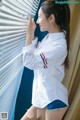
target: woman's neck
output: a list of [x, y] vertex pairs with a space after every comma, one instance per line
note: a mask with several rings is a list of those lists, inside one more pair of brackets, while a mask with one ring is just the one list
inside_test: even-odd
[[61, 32], [61, 30], [59, 26], [57, 25], [53, 25], [55, 26], [51, 26], [48, 31], [50, 33]]

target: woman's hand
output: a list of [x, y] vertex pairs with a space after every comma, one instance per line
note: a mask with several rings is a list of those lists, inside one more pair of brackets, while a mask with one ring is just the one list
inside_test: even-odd
[[33, 21], [31, 17], [30, 16], [29, 21], [27, 31], [27, 40], [26, 41], [27, 45], [31, 44], [33, 39], [34, 39], [34, 33], [36, 26], [35, 21], [34, 23], [34, 19]]

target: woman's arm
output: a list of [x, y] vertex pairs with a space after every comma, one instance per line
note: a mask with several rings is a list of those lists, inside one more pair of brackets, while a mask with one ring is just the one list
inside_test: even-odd
[[24, 66], [32, 70], [39, 69], [49, 68], [48, 67], [49, 65], [56, 66], [54, 65], [59, 65], [63, 64], [67, 54], [67, 49], [65, 48], [63, 48], [63, 46], [58, 45], [51, 48], [51, 49], [44, 51], [40, 52], [42, 53], [36, 54], [35, 55], [34, 48], [33, 50], [31, 45], [30, 45], [27, 47], [23, 48], [23, 62]]
[[27, 33], [26, 46], [30, 45], [31, 43], [32, 45], [32, 41], [34, 38], [34, 33], [36, 26], [35, 22], [33, 21], [31, 17], [29, 19], [28, 30], [27, 28]]

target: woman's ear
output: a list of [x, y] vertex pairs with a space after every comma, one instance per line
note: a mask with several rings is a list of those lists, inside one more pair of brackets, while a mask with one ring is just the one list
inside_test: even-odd
[[54, 14], [51, 14], [49, 18], [50, 23], [51, 22], [54, 22], [55, 21], [55, 17]]

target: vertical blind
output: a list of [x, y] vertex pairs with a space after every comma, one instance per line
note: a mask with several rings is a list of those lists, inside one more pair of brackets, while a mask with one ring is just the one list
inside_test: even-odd
[[27, 18], [30, 14], [33, 18], [35, 16], [39, 3], [40, 0], [0, 0], [0, 90], [2, 90], [8, 82], [13, 80], [14, 76], [18, 73], [22, 66], [22, 49], [25, 43], [26, 33], [27, 24], [28, 20]]
[[14, 120], [14, 114], [16, 99], [18, 90], [20, 85], [21, 77], [23, 69], [22, 53], [22, 49], [25, 44], [26, 36], [27, 26], [28, 20], [28, 16], [32, 16], [34, 18], [35, 15], [38, 7], [39, 3], [40, 0], [0, 0], [0, 115], [1, 114], [0, 116], [2, 118], [1, 113], [8, 112], [8, 119], [10, 120]]

